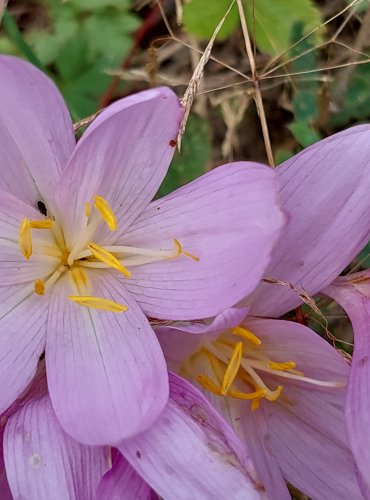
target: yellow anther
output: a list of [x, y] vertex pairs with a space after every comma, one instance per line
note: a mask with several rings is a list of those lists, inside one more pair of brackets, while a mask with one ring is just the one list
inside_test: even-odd
[[276, 390], [267, 392], [264, 397], [268, 400], [270, 401], [274, 401], [278, 399], [283, 388], [283, 386], [281, 385], [279, 385]]
[[284, 362], [269, 362], [268, 365], [270, 369], [281, 371], [286, 371], [294, 369], [296, 367], [296, 363], [293, 361], [288, 361]]
[[19, 243], [20, 249], [24, 257], [28, 260], [32, 254], [32, 242], [30, 222], [28, 218], [24, 218], [21, 223], [19, 231]]
[[251, 408], [252, 412], [256, 411], [260, 406], [260, 403], [262, 398], [258, 397], [260, 398], [256, 398], [252, 400], [251, 404]]
[[217, 395], [221, 396], [223, 395], [221, 389], [209, 379], [206, 375], [200, 373], [197, 377], [197, 381], [207, 390]]
[[34, 290], [37, 295], [44, 295], [45, 293], [45, 283], [43, 280], [39, 279], [37, 279], [34, 284]]
[[200, 259], [194, 255], [188, 252], [183, 250], [182, 247], [181, 243], [176, 239], [174, 239], [175, 252], [176, 252], [174, 256], [171, 258], [175, 258], [181, 255], [184, 255], [196, 261], [197, 262], [199, 262]]
[[127, 306], [120, 304], [114, 301], [102, 298], [90, 296], [68, 296], [69, 299], [78, 304], [90, 308], [103, 310], [107, 311], [120, 313], [128, 310]]
[[235, 346], [233, 352], [226, 370], [224, 376], [221, 388], [222, 395], [226, 395], [236, 376], [240, 367], [242, 358], [243, 350], [243, 342], [238, 342]]
[[238, 326], [231, 329], [231, 333], [240, 337], [250, 342], [255, 345], [260, 345], [261, 341], [258, 337], [248, 330], [242, 327]]
[[248, 400], [253, 400], [257, 398], [261, 399], [262, 398], [266, 395], [267, 391], [266, 389], [261, 388], [257, 388], [257, 390], [253, 392], [249, 393], [247, 393], [231, 390], [229, 391], [228, 395], [237, 399]]
[[88, 202], [86, 202], [85, 205], [85, 211], [86, 217], [89, 217], [91, 214], [91, 204]]
[[94, 204], [111, 231], [116, 231], [117, 227], [117, 222], [114, 214], [113, 211], [106, 200], [102, 197], [98, 195], [94, 197]]
[[52, 227], [53, 223], [54, 222], [50, 219], [46, 219], [42, 220], [39, 220], [29, 221], [30, 227], [32, 229], [49, 229]]
[[129, 270], [121, 264], [121, 262], [111, 253], [99, 245], [91, 242], [87, 245], [90, 250], [92, 254], [96, 259], [121, 272], [127, 277], [131, 277], [131, 274]]

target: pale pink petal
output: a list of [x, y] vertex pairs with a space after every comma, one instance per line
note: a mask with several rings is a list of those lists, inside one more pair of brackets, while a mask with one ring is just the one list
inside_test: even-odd
[[39, 358], [44, 349], [45, 341], [47, 314], [49, 302], [47, 296], [39, 296], [35, 294], [33, 284], [28, 285], [16, 285], [0, 288], [0, 384], [1, 388], [0, 397], [0, 412], [4, 411], [20, 395], [30, 382], [35, 374]]
[[128, 230], [120, 242], [121, 244], [147, 248], [173, 249], [175, 238], [181, 243], [183, 250], [198, 256], [199, 262], [185, 255], [132, 268], [132, 277], [123, 281], [147, 314], [152, 317], [167, 319], [196, 319], [217, 315], [225, 308], [230, 307], [254, 290], [270, 259], [270, 254], [285, 221], [277, 201], [277, 188], [276, 177], [271, 169], [255, 163], [239, 162], [217, 168], [160, 200], [152, 202]]
[[119, 440], [142, 431], [154, 421], [162, 410], [168, 398], [168, 378], [164, 358], [156, 337], [148, 321], [136, 303], [109, 272], [102, 271], [98, 276], [94, 273], [92, 284], [92, 295], [109, 299], [128, 306], [128, 311], [120, 313], [108, 312], [86, 308], [71, 301], [67, 297], [71, 292], [69, 277], [62, 277], [53, 290], [49, 318], [46, 351], [46, 360], [49, 390], [55, 411], [64, 429], [76, 439], [87, 444], [113, 444]]
[[[290, 283], [300, 290], [304, 289], [310, 296], [321, 290], [337, 277], [369, 240], [370, 234], [370, 199], [368, 195], [370, 188], [370, 125], [361, 125], [336, 134], [311, 146], [284, 163], [276, 169], [281, 183], [280, 197], [283, 210], [289, 215], [290, 221], [273, 254], [271, 263], [264, 275]], [[260, 316], [279, 316], [300, 304], [301, 300], [297, 292], [293, 292], [289, 287], [263, 283], [254, 296], [251, 313]]]
[[52, 199], [52, 191], [62, 170], [66, 164], [75, 144], [72, 122], [65, 104], [54, 83], [44, 74], [29, 63], [14, 57], [1, 55], [0, 60], [0, 126], [1, 148], [0, 171], [0, 188], [10, 192], [31, 205], [41, 200], [49, 204]]
[[192, 385], [176, 376], [171, 376], [171, 394], [170, 399], [164, 411], [157, 421], [147, 430], [138, 436], [122, 442], [118, 447], [131, 464], [159, 495], [165, 498], [208, 500], [211, 498], [216, 500], [233, 499], [260, 499], [262, 492], [248, 473], [251, 466], [247, 453], [243, 445], [233, 432], [206, 400]]
[[97, 492], [97, 498], [100, 500], [118, 500], [122, 499], [127, 500], [150, 500], [152, 497], [152, 489], [139, 475], [135, 470], [119, 452], [113, 462], [112, 469], [105, 474], [100, 483]]
[[177, 373], [184, 360], [199, 349], [201, 343], [206, 339], [210, 339], [220, 334], [223, 330], [234, 327], [240, 324], [247, 314], [249, 308], [230, 308], [225, 310], [212, 319], [193, 322], [175, 322], [170, 325], [164, 325], [156, 327], [155, 330], [165, 356], [168, 365], [171, 370]]
[[22, 254], [19, 245], [19, 230], [21, 223], [24, 218], [31, 220], [43, 220], [44, 216], [39, 211], [7, 192], [0, 190], [0, 287], [13, 285], [30, 282], [43, 278], [51, 274], [59, 264], [60, 260], [44, 254], [40, 251], [41, 247], [45, 245], [55, 245], [51, 230], [33, 230], [32, 236], [33, 248], [33, 253], [30, 259], [26, 260]]
[[40, 399], [32, 400], [10, 418], [6, 426], [4, 438], [4, 451], [7, 476], [14, 498], [27, 498], [27, 500], [54, 499], [62, 500], [77, 499], [94, 499], [100, 479], [108, 468], [107, 450], [102, 447], [84, 446], [75, 441], [64, 432], [55, 416], [48, 395]]
[[103, 196], [113, 209], [120, 224], [118, 229], [114, 234], [102, 228], [101, 235], [105, 234], [105, 241], [112, 241], [121, 235], [129, 225], [147, 205], [156, 193], [165, 175], [174, 152], [174, 148], [170, 143], [177, 136], [179, 124], [183, 111], [175, 94], [167, 88], [156, 88], [133, 95], [118, 101], [102, 112], [87, 130], [80, 141], [61, 179], [55, 195], [62, 218], [67, 243], [71, 246], [78, 233], [85, 214], [85, 202], [92, 202], [95, 195]]
[[364, 272], [337, 279], [332, 285], [325, 289], [324, 293], [334, 299], [345, 309], [351, 321], [355, 336], [354, 349], [346, 402], [346, 421], [349, 440], [358, 468], [362, 476], [363, 488], [370, 488], [369, 468], [370, 464], [370, 436], [368, 431], [370, 424], [370, 318], [370, 295], [369, 272]]
[[14, 500], [10, 490], [8, 481], [5, 469], [4, 461], [3, 442], [3, 437], [5, 429], [5, 425], [8, 420], [1, 415], [0, 422], [0, 496], [1, 500]]

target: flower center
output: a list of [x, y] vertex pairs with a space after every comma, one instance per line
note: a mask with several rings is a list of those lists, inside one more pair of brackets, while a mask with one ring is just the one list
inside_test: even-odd
[[[94, 270], [111, 268], [121, 273], [127, 278], [131, 278], [131, 273], [127, 267], [142, 265], [158, 261], [176, 258], [182, 255], [191, 258], [198, 263], [198, 258], [192, 254], [183, 250], [179, 240], [173, 239], [173, 249], [158, 249], [144, 248], [116, 245], [102, 246], [92, 240], [97, 229], [103, 222], [107, 225], [110, 231], [116, 231], [118, 226], [116, 218], [109, 204], [103, 197], [96, 195], [92, 203], [85, 202], [84, 225], [71, 249], [67, 248], [62, 229], [56, 221], [50, 218], [32, 221], [26, 218], [22, 220], [19, 231], [19, 243], [20, 249], [25, 259], [29, 260], [34, 253], [55, 258], [58, 263], [54, 271], [43, 279], [37, 279], [34, 284], [35, 294], [44, 295], [49, 288], [65, 273], [69, 273], [73, 295], [67, 296], [71, 301], [83, 306], [115, 312], [122, 312], [128, 309], [125, 305], [106, 299], [92, 296], [90, 292], [90, 286], [87, 276], [86, 269]], [[39, 237], [33, 238], [34, 230], [48, 230], [52, 232], [53, 239], [50, 245], [50, 238], [46, 241]]]
[[[303, 372], [296, 369], [296, 364], [293, 360], [282, 361], [274, 361], [270, 359], [259, 338], [250, 331], [238, 325], [227, 332], [222, 333], [215, 341], [203, 343], [199, 351], [195, 353], [183, 364], [181, 372], [184, 377], [196, 380], [205, 390], [222, 397], [229, 397], [241, 400], [250, 400], [252, 412], [258, 408], [262, 399], [272, 402], [279, 398], [283, 389], [283, 379], [295, 380], [318, 386], [331, 387], [342, 387], [345, 383], [338, 381], [324, 381], [306, 377]], [[269, 378], [270, 382], [263, 381], [263, 377]]]

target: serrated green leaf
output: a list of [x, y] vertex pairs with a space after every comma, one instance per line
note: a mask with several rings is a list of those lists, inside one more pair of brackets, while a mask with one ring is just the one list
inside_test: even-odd
[[66, 81], [75, 79], [80, 75], [81, 75], [86, 68], [86, 57], [87, 45], [86, 41], [79, 36], [75, 36], [66, 42], [56, 57], [55, 64], [57, 70], [61, 77]]
[[77, 10], [82, 11], [86, 11], [90, 12], [107, 8], [111, 7], [119, 10], [128, 11], [131, 7], [131, 0], [69, 0], [69, 4], [73, 6]]
[[[184, 4], [183, 19], [184, 27], [187, 32], [201, 39], [207, 39], [211, 38], [217, 26], [227, 11], [231, 3], [231, 0], [213, 0], [210, 2], [204, 2], [204, 0], [190, 0]], [[217, 37], [219, 40], [226, 39], [235, 29], [239, 24], [238, 8], [234, 5], [226, 18], [222, 27]]]
[[[297, 23], [302, 23], [304, 26], [304, 32], [307, 33], [311, 30], [319, 26], [321, 22], [320, 15], [320, 11], [316, 8], [311, 0], [244, 0], [248, 24], [252, 34], [255, 29], [256, 42], [260, 51], [273, 55], [283, 52], [289, 48], [291, 44], [291, 37], [293, 26]], [[316, 41], [318, 35], [316, 32]]]
[[191, 116], [188, 121], [186, 131], [182, 140], [182, 144], [181, 153], [176, 153], [166, 177], [159, 191], [158, 196], [163, 196], [187, 183], [205, 173], [207, 163], [211, 154], [211, 147], [209, 126], [208, 122], [203, 119], [196, 116]]

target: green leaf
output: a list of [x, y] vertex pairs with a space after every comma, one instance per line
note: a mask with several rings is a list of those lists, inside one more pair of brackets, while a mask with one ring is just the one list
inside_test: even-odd
[[79, 36], [75, 36], [66, 42], [59, 52], [56, 58], [55, 63], [56, 68], [60, 76], [66, 81], [75, 79], [82, 74], [85, 69], [87, 64], [86, 59], [86, 55], [87, 45], [86, 41]]
[[320, 12], [314, 5], [311, 0], [244, 0], [249, 28], [251, 33], [255, 30], [256, 43], [260, 51], [273, 55], [278, 54], [288, 49], [291, 44], [291, 35], [293, 27], [296, 23], [302, 23], [305, 27], [304, 31], [307, 33], [314, 28], [318, 27], [321, 23]]
[[81, 11], [86, 11], [90, 12], [107, 8], [111, 7], [118, 10], [122, 10], [126, 11], [131, 8], [131, 0], [69, 0], [69, 4], [73, 6], [76, 10]]
[[[231, 0], [212, 0], [210, 3], [203, 0], [190, 0], [184, 4], [183, 19], [184, 27], [187, 32], [203, 40], [211, 38], [217, 26], [227, 11], [231, 3]], [[239, 24], [239, 17], [236, 5], [234, 5], [226, 18], [222, 27], [217, 37], [219, 40], [226, 39], [235, 29]]]
[[291, 123], [288, 127], [299, 144], [303, 146], [304, 148], [309, 146], [314, 143], [320, 140], [319, 134], [306, 122], [296, 122]]
[[293, 152], [290, 151], [282, 148], [283, 149], [278, 149], [275, 154], [275, 161], [276, 165], [279, 165], [293, 156]]
[[206, 165], [211, 155], [211, 148], [209, 124], [205, 120], [195, 116], [191, 116], [188, 121], [186, 130], [182, 142], [181, 153], [176, 153], [166, 177], [159, 191], [158, 196], [163, 196], [205, 173], [206, 169]]

